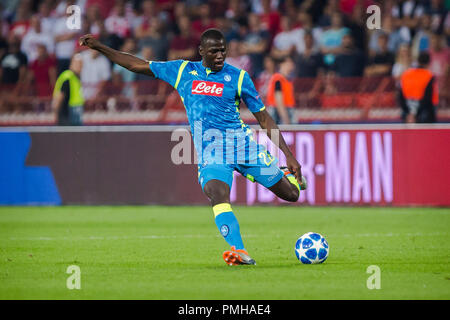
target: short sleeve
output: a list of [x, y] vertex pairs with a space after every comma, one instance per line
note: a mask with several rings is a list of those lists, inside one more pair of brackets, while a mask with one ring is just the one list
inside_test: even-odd
[[150, 61], [149, 66], [155, 77], [164, 81], [168, 83], [173, 86], [174, 86], [178, 76], [178, 72], [183, 61], [184, 60], [175, 60], [171, 61], [163, 62]]
[[241, 91], [241, 97], [251, 112], [254, 113], [259, 112], [265, 109], [265, 107], [248, 73], [246, 71], [243, 78], [243, 81]]

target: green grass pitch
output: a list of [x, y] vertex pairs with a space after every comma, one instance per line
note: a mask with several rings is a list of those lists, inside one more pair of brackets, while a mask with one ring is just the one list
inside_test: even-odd
[[[450, 209], [403, 208], [265, 207], [234, 207], [248, 251], [257, 262], [256, 266], [227, 267], [220, 255], [228, 247], [215, 226], [211, 207], [164, 207], [160, 206], [122, 207], [75, 207], [0, 207], [0, 299], [261, 299], [450, 299]], [[330, 245], [330, 255], [323, 265], [301, 265], [295, 257], [294, 245], [298, 236], [310, 231], [318, 232], [325, 236]], [[67, 267], [75, 264], [81, 268], [81, 290], [70, 290], [66, 288]], [[369, 265], [378, 265], [381, 271], [381, 289], [369, 290], [366, 285], [369, 275], [366, 271]]]

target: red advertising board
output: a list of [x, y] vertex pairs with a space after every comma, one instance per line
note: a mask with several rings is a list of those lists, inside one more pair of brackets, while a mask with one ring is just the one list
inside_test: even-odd
[[[181, 142], [179, 126], [134, 126], [88, 127], [35, 127], [0, 129], [0, 149], [2, 153], [0, 165], [0, 204], [72, 204], [113, 205], [120, 204], [209, 205], [208, 199], [202, 192], [197, 180], [197, 166], [194, 162], [194, 150], [190, 134], [183, 128], [189, 148], [185, 163], [175, 162], [173, 156]], [[283, 135], [302, 166], [302, 171], [308, 182], [308, 190], [302, 191], [298, 205], [450, 206], [450, 193], [447, 184], [450, 179], [450, 125], [406, 125], [312, 125], [308, 126], [292, 126], [283, 128]], [[231, 195], [232, 203], [247, 205], [276, 205], [284, 203], [268, 190], [236, 173]], [[280, 165], [284, 164], [285, 158], [269, 141], [268, 150], [280, 159]], [[264, 132], [257, 132], [254, 136], [264, 145], [268, 139]]]
[[[302, 193], [299, 202], [311, 205], [401, 205], [450, 206], [450, 193], [447, 184], [450, 178], [450, 130], [434, 129], [387, 129], [385, 130], [329, 130], [295, 131], [284, 132], [284, 138], [291, 147], [302, 166], [302, 172], [308, 182], [308, 189]], [[279, 203], [283, 201], [275, 197], [270, 191], [243, 178], [236, 178], [231, 200], [249, 205], [261, 203]], [[278, 156], [282, 165], [285, 157], [275, 149], [269, 151]], [[259, 141], [265, 140], [266, 136], [262, 132], [259, 136]]]

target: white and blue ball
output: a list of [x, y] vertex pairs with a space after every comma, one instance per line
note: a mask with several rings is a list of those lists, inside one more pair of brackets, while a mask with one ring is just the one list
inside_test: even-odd
[[295, 253], [297, 258], [301, 263], [306, 264], [318, 264], [322, 263], [327, 259], [329, 252], [329, 247], [328, 243], [325, 238], [321, 235], [313, 232], [309, 232], [301, 236], [297, 241], [295, 245]]

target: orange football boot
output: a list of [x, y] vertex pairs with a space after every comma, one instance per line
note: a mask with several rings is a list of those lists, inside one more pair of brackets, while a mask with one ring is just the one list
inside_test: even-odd
[[235, 246], [232, 246], [230, 250], [225, 251], [223, 254], [223, 258], [225, 262], [229, 265], [256, 265], [256, 264], [255, 260], [250, 257], [247, 252], [247, 251], [239, 249], [240, 250], [236, 250]]

